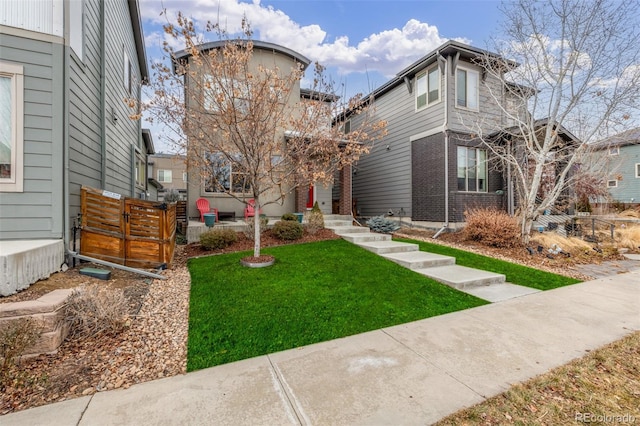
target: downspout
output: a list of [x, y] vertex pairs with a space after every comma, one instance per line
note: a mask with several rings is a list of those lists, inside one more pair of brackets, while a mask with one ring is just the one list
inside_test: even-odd
[[106, 65], [105, 61], [106, 49], [106, 35], [105, 33], [106, 23], [105, 2], [100, 0], [100, 27], [101, 45], [100, 68], [100, 94], [101, 122], [100, 134], [101, 142], [101, 188], [106, 189], [107, 152], [106, 141], [106, 119], [107, 115], [106, 104]]
[[448, 175], [449, 171], [449, 152], [448, 154], [449, 146], [448, 121], [448, 59], [441, 56], [439, 50], [436, 54], [439, 62], [442, 61], [444, 64], [444, 91], [443, 95], [444, 113], [444, 118], [442, 126], [442, 130], [444, 135], [444, 206], [445, 213], [444, 218], [444, 223], [442, 227], [433, 237], [435, 239], [448, 228], [449, 224], [449, 179]]
[[[70, 86], [69, 82], [70, 76], [69, 64], [70, 50], [67, 40], [69, 40], [69, 25], [70, 21], [68, 7], [64, 7], [64, 16], [63, 20], [64, 30], [64, 39], [62, 47], [63, 51], [62, 64], [62, 70], [63, 74], [62, 85], [63, 102], [62, 109], [62, 133], [63, 179], [63, 204], [62, 208], [63, 220], [63, 242], [65, 249], [66, 254], [70, 248], [71, 220], [69, 216], [70, 212], [69, 175], [69, 143], [68, 139], [69, 135], [69, 104], [70, 98], [69, 94]], [[70, 257], [65, 260], [69, 263]]]

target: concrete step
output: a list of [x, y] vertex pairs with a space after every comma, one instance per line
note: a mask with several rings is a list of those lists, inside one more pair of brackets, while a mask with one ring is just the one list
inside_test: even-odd
[[416, 269], [415, 271], [426, 276], [457, 289], [462, 290], [472, 287], [483, 286], [494, 284], [504, 283], [507, 279], [504, 275], [475, 269], [457, 265], [449, 265], [430, 268]]
[[352, 219], [353, 219], [351, 215], [346, 215], [330, 214], [326, 214], [324, 215], [323, 216], [326, 223], [326, 221], [337, 220], [345, 220], [350, 222], [351, 224]]
[[347, 241], [352, 242], [350, 243], [358, 244], [366, 242], [377, 241], [391, 241], [391, 235], [387, 234], [373, 233], [369, 232], [369, 233], [360, 232], [358, 233], [346, 234], [342, 234], [341, 237]]
[[348, 226], [326, 226], [325, 224], [325, 228], [333, 230], [336, 234], [341, 236], [345, 234], [360, 233], [369, 233], [370, 231], [368, 227]]
[[328, 220], [324, 219], [325, 228], [331, 227], [344, 226], [352, 226], [353, 222], [350, 220]]
[[446, 256], [420, 251], [414, 252], [407, 252], [383, 254], [382, 256], [406, 268], [414, 270], [416, 269], [427, 268], [449, 265], [454, 265], [456, 260], [454, 257]]
[[466, 293], [470, 294], [493, 303], [498, 302], [539, 292], [542, 291], [537, 289], [504, 282], [506, 283], [499, 283], [483, 286], [471, 287], [465, 290]]
[[397, 253], [401, 252], [405, 252], [418, 251], [420, 247], [416, 244], [391, 241], [372, 241], [368, 242], [358, 243], [359, 246], [377, 254]]

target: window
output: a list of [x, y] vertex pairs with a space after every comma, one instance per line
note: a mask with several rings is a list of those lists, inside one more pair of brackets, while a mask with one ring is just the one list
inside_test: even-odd
[[23, 187], [23, 70], [23, 66], [0, 62], [0, 191], [7, 192], [23, 192]]
[[135, 156], [135, 173], [136, 183], [135, 181], [137, 187], [141, 187], [143, 188], [147, 186], [145, 184], [146, 180], [146, 162], [143, 155], [139, 152], [136, 151]]
[[617, 146], [613, 147], [610, 147], [608, 151], [609, 155], [619, 155], [619, 147]]
[[183, 182], [187, 182], [188, 181], [188, 177], [187, 172], [183, 172], [182, 176]]
[[127, 93], [130, 95], [132, 94], [133, 84], [133, 80], [132, 65], [130, 60], [125, 50], [124, 52], [123, 69], [123, 83]]
[[[204, 185], [205, 192], [210, 193], [247, 193], [251, 190], [246, 178], [246, 174], [239, 165], [230, 161], [221, 153], [207, 154], [208, 167], [206, 171]], [[236, 159], [240, 159], [239, 155]]]
[[158, 176], [157, 180], [162, 183], [171, 183], [172, 181], [172, 170], [158, 170]]
[[439, 95], [440, 91], [440, 76], [439, 67], [435, 66], [426, 72], [416, 76], [416, 109], [420, 109], [435, 102], [439, 101], [440, 97]]
[[479, 76], [478, 72], [458, 67], [456, 73], [456, 106], [474, 110], [478, 110], [478, 104]]
[[210, 74], [204, 74], [202, 87], [203, 99], [203, 108], [209, 111], [218, 112], [222, 109], [230, 109], [229, 101], [229, 94], [232, 93], [233, 99], [233, 107], [236, 112], [246, 113], [249, 109], [249, 100], [250, 96], [248, 87], [237, 80], [222, 78], [218, 81]]
[[636, 163], [635, 166], [635, 176], [636, 178], [640, 178], [640, 163]]
[[343, 124], [343, 133], [346, 134], [350, 133], [351, 131], [351, 122], [352, 121], [348, 120]]
[[608, 180], [607, 183], [607, 187], [610, 188], [616, 188], [618, 185], [618, 181], [616, 180]]
[[458, 190], [470, 192], [487, 192], [487, 162], [486, 151], [481, 149], [464, 147], [457, 147], [457, 170]]

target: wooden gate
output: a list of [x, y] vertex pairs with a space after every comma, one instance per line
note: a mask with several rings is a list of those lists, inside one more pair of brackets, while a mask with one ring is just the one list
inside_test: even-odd
[[160, 268], [169, 266], [173, 258], [176, 230], [176, 205], [124, 197], [118, 194], [86, 187], [81, 189], [81, 229], [80, 254], [136, 268]]

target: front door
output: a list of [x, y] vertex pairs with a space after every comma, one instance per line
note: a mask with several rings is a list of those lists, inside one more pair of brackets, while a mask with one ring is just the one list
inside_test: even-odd
[[315, 201], [314, 196], [314, 189], [315, 191], [314, 185], [310, 185], [308, 191], [306, 206], [307, 209], [312, 209]]

